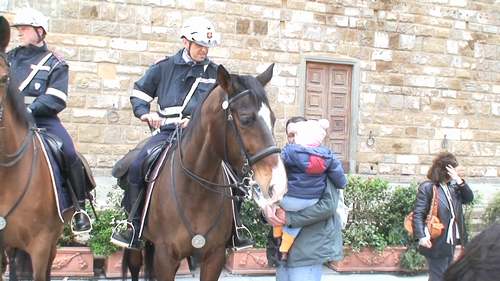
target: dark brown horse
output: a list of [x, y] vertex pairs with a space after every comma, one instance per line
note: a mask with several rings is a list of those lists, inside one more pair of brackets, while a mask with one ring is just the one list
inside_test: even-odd
[[[231, 235], [232, 221], [230, 194], [223, 173], [221, 164], [223, 160], [235, 171], [239, 179], [245, 178], [255, 180], [262, 191], [261, 206], [267, 206], [279, 200], [286, 191], [286, 174], [274, 141], [273, 130], [275, 118], [268, 101], [264, 87], [272, 77], [273, 64], [265, 72], [256, 77], [248, 76], [230, 75], [222, 65], [218, 69], [217, 86], [211, 91], [197, 110], [184, 133], [180, 134], [178, 145], [172, 147], [156, 181], [144, 230], [143, 237], [147, 242], [145, 258], [146, 272], [151, 271], [156, 280], [174, 280], [181, 259], [193, 255], [199, 256], [201, 268], [201, 281], [218, 280], [225, 258], [225, 246]], [[141, 256], [139, 252], [127, 251], [128, 265], [135, 279], [140, 266]], [[199, 242], [195, 238], [206, 238], [206, 243], [200, 248], [193, 247]], [[257, 185], [251, 185], [255, 188], [254, 192], [259, 193]], [[244, 188], [249, 188], [249, 184], [243, 184]]]
[[0, 17], [0, 126], [0, 217], [0, 260], [4, 255], [5, 249], [19, 249], [28, 253], [31, 258], [33, 271], [33, 279], [37, 281], [49, 280], [51, 265], [56, 253], [56, 243], [63, 230], [63, 224], [58, 216], [49, 168], [41, 150], [41, 144], [35, 136], [32, 127], [32, 123], [26, 113], [26, 109], [22, 97], [13, 91], [8, 91], [9, 68], [5, 56], [5, 51], [10, 35], [10, 26], [4, 18]]

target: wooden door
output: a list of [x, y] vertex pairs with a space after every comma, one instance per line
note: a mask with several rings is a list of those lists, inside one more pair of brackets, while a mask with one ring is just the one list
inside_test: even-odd
[[324, 118], [330, 120], [330, 127], [324, 144], [334, 151], [343, 164], [344, 170], [347, 174], [349, 170], [349, 148], [350, 126], [352, 69], [352, 65], [320, 63], [311, 62], [307, 63], [306, 82], [305, 113], [305, 117], [309, 119], [317, 119]]

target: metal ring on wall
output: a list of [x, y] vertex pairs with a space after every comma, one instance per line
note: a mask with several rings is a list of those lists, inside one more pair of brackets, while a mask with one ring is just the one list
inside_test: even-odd
[[372, 131], [370, 130], [368, 138], [366, 142], [366, 143], [368, 147], [372, 147], [375, 143], [375, 141]]

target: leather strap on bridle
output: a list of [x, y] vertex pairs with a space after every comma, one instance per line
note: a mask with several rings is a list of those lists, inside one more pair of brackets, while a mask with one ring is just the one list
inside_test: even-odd
[[18, 150], [12, 154], [6, 154], [0, 162], [0, 167], [11, 167], [21, 160], [27, 150], [30, 141], [31, 139], [32, 141], [34, 132], [33, 133], [34, 128], [28, 129], [28, 131], [24, 138], [22, 143]]

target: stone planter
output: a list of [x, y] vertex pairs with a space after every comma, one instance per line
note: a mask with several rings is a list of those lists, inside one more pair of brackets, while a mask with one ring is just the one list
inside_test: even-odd
[[371, 249], [365, 248], [359, 252], [355, 252], [350, 248], [344, 247], [344, 258], [342, 261], [330, 263], [330, 267], [336, 271], [341, 272], [396, 272], [401, 271], [399, 263], [400, 263], [400, 257], [405, 251], [407, 247], [386, 247], [383, 252], [378, 252]]
[[51, 277], [67, 277], [71, 276], [80, 277], [85, 277], [94, 276], [93, 260], [94, 258], [92, 253], [88, 247], [62, 247], [57, 249], [57, 253], [52, 265], [51, 272]]
[[[106, 257], [104, 267], [104, 271], [106, 278], [115, 278], [122, 277], [122, 265], [123, 251], [120, 251]], [[181, 263], [177, 272], [177, 275], [192, 275], [191, 271], [190, 271], [187, 259], [182, 259]], [[143, 271], [141, 270], [140, 276], [143, 277]], [[128, 272], [128, 277], [130, 274]]]
[[252, 249], [243, 250], [235, 252], [234, 251], [230, 251], [226, 259], [225, 268], [232, 273], [235, 274], [256, 275], [275, 274], [275, 268], [268, 266], [267, 258], [265, 249], [256, 249], [252, 248]]

